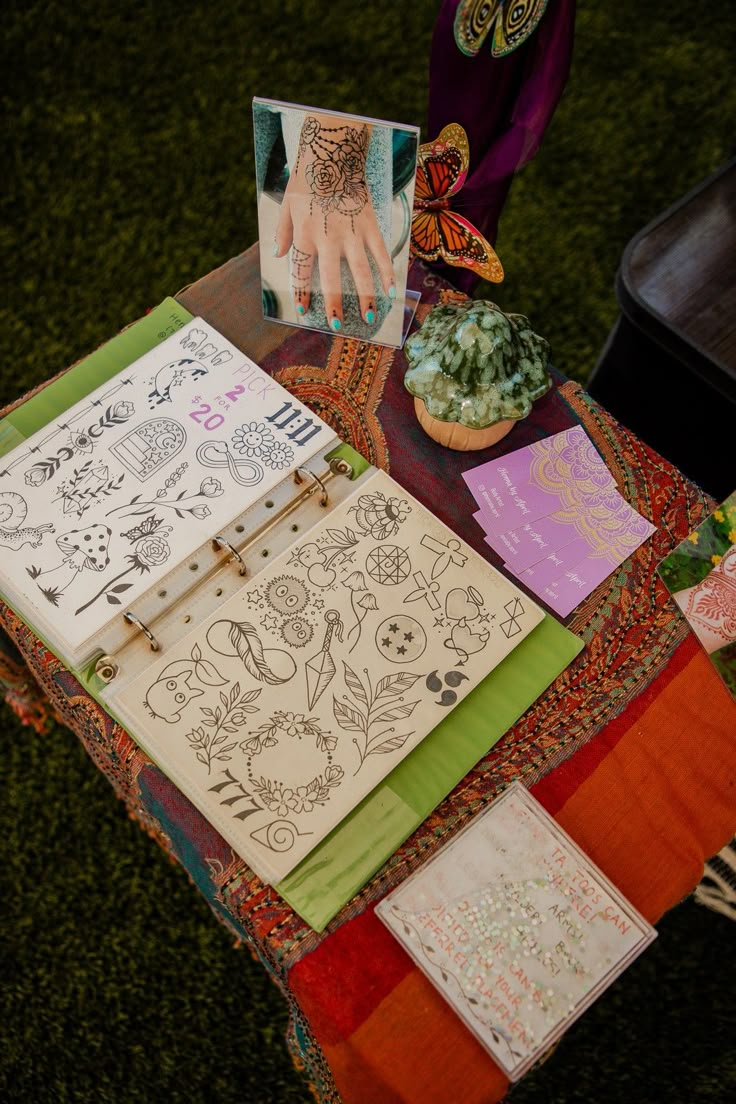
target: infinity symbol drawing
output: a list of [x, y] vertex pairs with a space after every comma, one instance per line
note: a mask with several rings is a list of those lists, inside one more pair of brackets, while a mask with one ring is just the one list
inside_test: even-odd
[[208, 441], [199, 445], [196, 451], [196, 457], [203, 466], [211, 468], [227, 468], [234, 480], [242, 486], [254, 486], [262, 480], [264, 473], [262, 466], [253, 460], [233, 457], [226, 442], [222, 441]]

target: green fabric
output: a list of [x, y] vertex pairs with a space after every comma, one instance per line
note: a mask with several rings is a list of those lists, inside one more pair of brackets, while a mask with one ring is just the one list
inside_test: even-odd
[[402, 843], [582, 649], [583, 642], [548, 615], [540, 625], [396, 767], [394, 771], [305, 858], [302, 863], [277, 886], [279, 892], [315, 930], [322, 930], [336, 912], [356, 893]]

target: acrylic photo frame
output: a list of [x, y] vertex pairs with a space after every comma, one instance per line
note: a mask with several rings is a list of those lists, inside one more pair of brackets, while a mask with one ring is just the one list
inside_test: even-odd
[[411, 225], [419, 131], [416, 127], [256, 97], [253, 101], [254, 134], [263, 312], [266, 319], [394, 347], [401, 347], [416, 306], [417, 297], [407, 290]]

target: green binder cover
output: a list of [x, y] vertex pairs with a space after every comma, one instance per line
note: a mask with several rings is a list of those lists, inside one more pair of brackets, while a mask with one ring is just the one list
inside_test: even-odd
[[[543, 622], [370, 794], [275, 888], [305, 921], [318, 932], [348, 902], [464, 776], [477, 763], [580, 651], [584, 643], [547, 614]], [[1, 457], [194, 317], [173, 298], [166, 298], [158, 307], [117, 335], [0, 421], [0, 453]], [[91, 671], [79, 676], [93, 696], [101, 685]]]

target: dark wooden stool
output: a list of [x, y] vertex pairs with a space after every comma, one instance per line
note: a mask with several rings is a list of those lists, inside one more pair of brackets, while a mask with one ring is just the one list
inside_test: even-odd
[[720, 501], [736, 487], [736, 298], [736, 158], [714, 174], [638, 233], [626, 247], [615, 283], [621, 313], [590, 379], [587, 390], [614, 415]]

